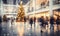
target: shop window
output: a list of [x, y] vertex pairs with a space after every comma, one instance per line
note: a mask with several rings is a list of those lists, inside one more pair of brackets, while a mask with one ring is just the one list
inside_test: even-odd
[[41, 8], [45, 8], [46, 7], [45, 2], [42, 2], [41, 4]]
[[47, 3], [47, 6], [49, 6], [49, 0]]
[[43, 2], [42, 1], [41, 6], [44, 6], [45, 4], [45, 2]]
[[54, 0], [53, 2], [54, 6], [56, 4], [60, 4], [60, 0]]
[[33, 11], [33, 7], [28, 7], [28, 12], [29, 12]]
[[30, 7], [28, 7], [28, 12], [30, 12]]

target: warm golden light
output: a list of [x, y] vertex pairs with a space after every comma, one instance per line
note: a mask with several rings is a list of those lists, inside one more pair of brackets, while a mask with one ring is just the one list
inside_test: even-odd
[[20, 8], [19, 6], [18, 11], [17, 18], [21, 20], [16, 20], [19, 21], [23, 21], [25, 15], [24, 8], [21, 0], [20, 4]]

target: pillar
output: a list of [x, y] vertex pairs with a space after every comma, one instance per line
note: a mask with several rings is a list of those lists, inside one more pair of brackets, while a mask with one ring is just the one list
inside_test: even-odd
[[53, 16], [53, 0], [49, 0], [49, 12], [50, 16]]
[[0, 14], [2, 17], [3, 13], [3, 4], [2, 0], [0, 0]]

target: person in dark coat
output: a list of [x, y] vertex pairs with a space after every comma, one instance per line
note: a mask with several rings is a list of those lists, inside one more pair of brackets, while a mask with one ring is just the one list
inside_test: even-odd
[[39, 17], [39, 21], [41, 25], [42, 27], [44, 23], [44, 17], [42, 15], [40, 19]]
[[56, 22], [58, 30], [60, 30], [60, 16], [58, 16]]
[[53, 25], [54, 23], [54, 17], [51, 17], [50, 20], [50, 24]]
[[2, 32], [2, 17], [0, 15], [0, 36], [1, 36]]
[[58, 15], [56, 22], [57, 25], [60, 25], [60, 17]]
[[42, 15], [41, 18], [38, 19], [40, 23], [41, 28], [41, 32], [44, 32], [42, 30], [44, 23], [44, 17]]
[[3, 21], [6, 22], [7, 22], [7, 16], [5, 15], [3, 15]]
[[31, 26], [32, 29], [33, 20], [34, 19], [30, 18], [29, 22]]
[[0, 15], [0, 23], [2, 23], [2, 17]]
[[26, 16], [24, 16], [24, 29], [26, 29], [26, 24], [27, 20]]
[[49, 20], [47, 16], [46, 17], [44, 21], [45, 27], [47, 31], [48, 26], [48, 22]]
[[26, 24], [26, 20], [27, 20], [25, 16], [24, 18], [24, 24]]
[[51, 17], [50, 18], [51, 29], [55, 30], [54, 29], [54, 17], [53, 16]]
[[11, 25], [13, 25], [14, 19], [15, 18], [11, 17]]
[[34, 17], [34, 26], [35, 28], [36, 18], [36, 17]]

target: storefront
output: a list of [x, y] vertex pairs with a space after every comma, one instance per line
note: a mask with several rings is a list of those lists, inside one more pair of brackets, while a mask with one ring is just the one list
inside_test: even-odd
[[44, 16], [45, 19], [46, 15], [49, 19], [50, 18], [49, 11], [44, 11], [46, 12], [42, 12], [29, 15], [29, 18], [35, 18], [33, 17], [40, 18], [42, 16]]
[[53, 11], [53, 14], [56, 19], [58, 15], [59, 17], [60, 15], [60, 9], [57, 9]]

